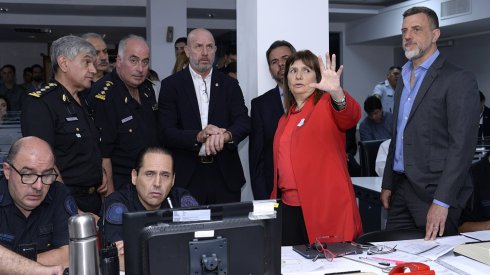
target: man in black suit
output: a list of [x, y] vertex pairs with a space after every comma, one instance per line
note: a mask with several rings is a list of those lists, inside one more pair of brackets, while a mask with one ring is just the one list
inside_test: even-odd
[[200, 204], [210, 204], [240, 201], [241, 188], [245, 182], [244, 175], [237, 149], [238, 145], [250, 133], [250, 120], [241, 89], [236, 80], [213, 68], [216, 50], [215, 42], [211, 33], [205, 29], [195, 29], [189, 33], [185, 50], [190, 62], [187, 68], [163, 80], [159, 100], [159, 120], [165, 145], [173, 151], [175, 163], [175, 186], [187, 188]]
[[254, 199], [268, 199], [272, 190], [273, 182], [273, 141], [278, 122], [280, 118], [284, 113], [284, 99], [283, 95], [284, 91], [284, 70], [286, 61], [290, 55], [296, 51], [294, 47], [288, 42], [283, 40], [279, 40], [272, 43], [266, 53], [266, 57], [271, 75], [277, 84], [277, 86], [260, 96], [251, 101], [251, 112], [252, 128], [249, 140], [249, 162], [251, 178], [251, 183]]
[[481, 91], [479, 92], [480, 96], [480, 117], [478, 134], [478, 138], [490, 139], [490, 108], [488, 108], [485, 104], [485, 100], [486, 100], [484, 95]]
[[402, 76], [397, 84], [395, 95], [393, 138], [389, 150], [382, 185], [381, 200], [388, 213], [387, 229], [416, 228], [426, 231], [425, 239], [434, 239], [438, 236], [456, 234], [460, 214], [472, 192], [470, 168], [473, 157], [477, 139], [476, 135], [478, 127], [479, 104], [477, 82], [472, 74], [452, 64], [439, 54], [436, 43], [440, 35], [437, 14], [427, 7], [413, 7], [404, 12], [402, 30], [403, 47], [408, 61], [403, 67]]

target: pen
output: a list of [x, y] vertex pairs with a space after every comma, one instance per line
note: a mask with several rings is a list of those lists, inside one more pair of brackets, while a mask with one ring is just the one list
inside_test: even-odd
[[167, 201], [168, 203], [170, 208], [173, 209], [173, 207], [170, 197], [167, 197]]
[[355, 273], [359, 273], [362, 271], [358, 270], [354, 270], [352, 271], [346, 271], [340, 272], [326, 273], [323, 275], [330, 275], [345, 274]]
[[360, 260], [365, 260], [370, 261], [379, 265], [389, 267], [391, 264], [389, 262], [385, 261], [381, 261], [377, 259], [365, 257], [359, 257]]
[[374, 257], [370, 257], [373, 259], [380, 260], [387, 262], [392, 262], [398, 265], [399, 264], [403, 264], [407, 262], [397, 260], [384, 258], [380, 257], [372, 256]]

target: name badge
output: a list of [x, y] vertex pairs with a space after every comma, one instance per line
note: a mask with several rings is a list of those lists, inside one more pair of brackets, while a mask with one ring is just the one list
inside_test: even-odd
[[66, 117], [66, 119], [65, 117], [66, 121], [70, 122], [74, 121], [78, 121], [78, 117], [74, 116], [70, 117]]
[[123, 123], [125, 123], [133, 119], [133, 117], [131, 116], [124, 118], [120, 121]]

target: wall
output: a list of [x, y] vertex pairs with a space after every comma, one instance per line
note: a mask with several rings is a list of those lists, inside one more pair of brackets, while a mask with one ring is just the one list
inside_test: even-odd
[[440, 48], [441, 53], [453, 63], [470, 71], [475, 74], [480, 90], [485, 94], [487, 106], [489, 105], [490, 101], [490, 56], [488, 52], [490, 48], [490, 34], [483, 34], [485, 35], [461, 38], [454, 40], [454, 46], [450, 47], [444, 47]]
[[48, 48], [47, 44], [43, 43], [0, 43], [0, 66], [7, 64], [13, 64], [16, 68], [17, 83], [23, 83], [23, 79], [22, 76], [24, 68], [32, 65], [36, 63], [42, 65], [43, 60], [41, 54], [47, 54]]

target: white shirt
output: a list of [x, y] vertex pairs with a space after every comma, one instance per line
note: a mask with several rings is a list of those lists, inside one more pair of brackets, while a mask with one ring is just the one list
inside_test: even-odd
[[[203, 79], [201, 75], [194, 71], [190, 65], [189, 68], [193, 82], [194, 86], [199, 107], [201, 123], [203, 130], [208, 124], [208, 118], [210, 94], [212, 69], [207, 76]], [[205, 147], [203, 143], [198, 154], [201, 156], [205, 156]]]
[[382, 177], [383, 175], [386, 163], [386, 160], [391, 139], [388, 139], [380, 144], [377, 155], [375, 163], [375, 170], [378, 175]]

